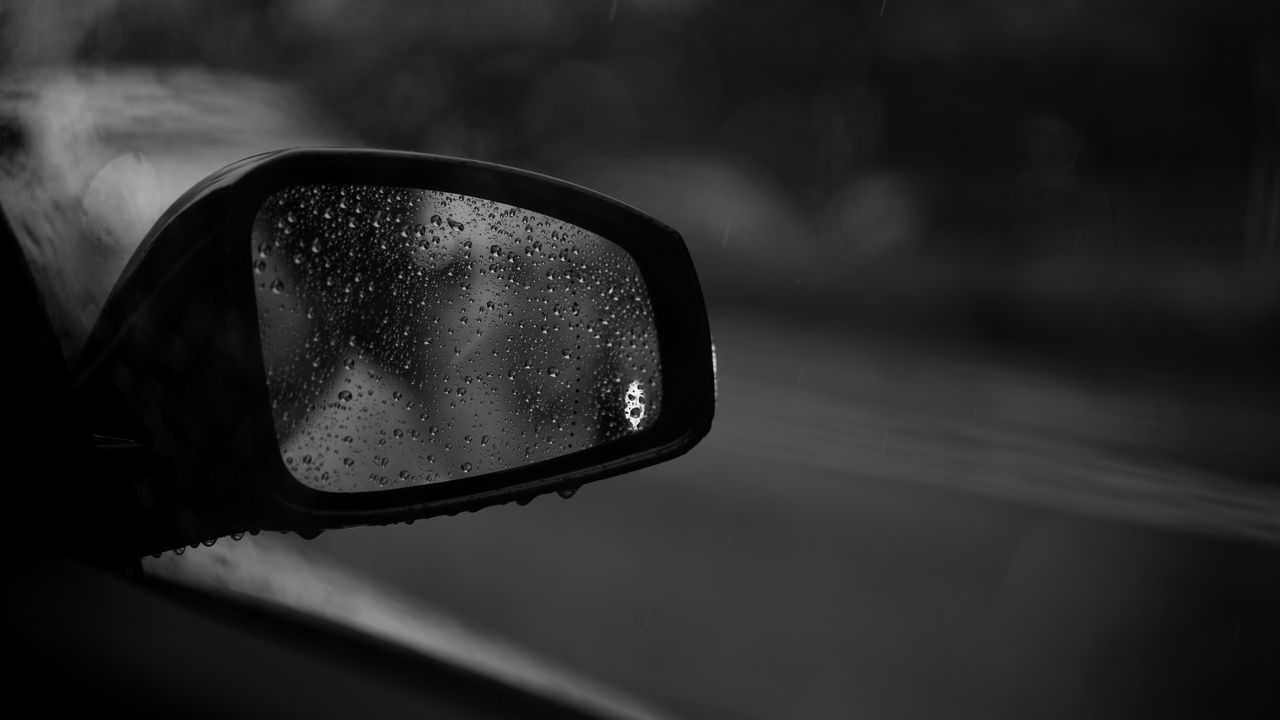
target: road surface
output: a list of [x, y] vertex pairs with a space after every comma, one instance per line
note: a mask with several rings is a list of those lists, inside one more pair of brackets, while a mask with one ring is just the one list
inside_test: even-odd
[[[328, 554], [563, 662], [690, 717], [1135, 717], [1264, 716], [1280, 707], [1280, 649], [1280, 496], [1273, 485], [1231, 479], [1183, 447], [1198, 418], [1179, 413], [1179, 401], [977, 359], [866, 345], [731, 314], [713, 318], [720, 358], [719, 410], [711, 435], [689, 455], [660, 466], [585, 487], [569, 502], [553, 496], [453, 518], [325, 534], [314, 545]], [[1265, 425], [1229, 437], [1264, 461], [1277, 428]]]

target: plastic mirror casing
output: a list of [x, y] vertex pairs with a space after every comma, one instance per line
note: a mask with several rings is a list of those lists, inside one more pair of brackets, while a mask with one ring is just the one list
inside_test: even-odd
[[[294, 531], [307, 536], [329, 528], [408, 521], [527, 498], [640, 468], [684, 453], [708, 432], [714, 411], [712, 349], [704, 302], [692, 262], [681, 237], [672, 229], [613, 199], [553, 178], [486, 163], [403, 152], [339, 149], [291, 149], [255, 156], [226, 167], [193, 187], [164, 214], [136, 251], [106, 303], [76, 369], [76, 390], [93, 434], [116, 439], [126, 490], [137, 495], [143, 522], [133, 546], [140, 553], [156, 552], [247, 530]], [[541, 462], [472, 478], [368, 493], [328, 493], [304, 486], [288, 472], [281, 457], [268, 397], [250, 248], [252, 223], [264, 201], [284, 187], [303, 184], [349, 184], [428, 189], [483, 198], [551, 216], [594, 232], [631, 254], [651, 294], [663, 380], [664, 409], [649, 427], [612, 442]]]

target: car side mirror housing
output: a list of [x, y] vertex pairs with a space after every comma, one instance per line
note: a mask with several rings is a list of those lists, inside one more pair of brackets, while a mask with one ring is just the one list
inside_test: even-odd
[[411, 521], [561, 491], [683, 454], [708, 432], [714, 411], [714, 367], [706, 311], [692, 261], [677, 232], [612, 199], [552, 178], [485, 163], [402, 152], [337, 149], [293, 149], [247, 158], [195, 185], [167, 211], [138, 248], [104, 307], [74, 372], [77, 394], [102, 457], [136, 509], [129, 552], [154, 553], [244, 531], [273, 530], [312, 535], [329, 528]]

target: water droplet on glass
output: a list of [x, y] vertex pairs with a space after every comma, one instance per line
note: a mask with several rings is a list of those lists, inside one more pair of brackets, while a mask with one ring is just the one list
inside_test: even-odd
[[[593, 234], [551, 218], [490, 201], [416, 189], [313, 185], [287, 188], [265, 202], [254, 225], [253, 264], [263, 345], [283, 348], [265, 368], [278, 437], [293, 436], [287, 451], [298, 479], [326, 492], [355, 492], [390, 485], [450, 480], [466, 473], [482, 475], [617, 439], [628, 430], [642, 428], [658, 413], [662, 384], [645, 282], [624, 252]], [[411, 262], [369, 258], [379, 245]], [[407, 432], [414, 445], [403, 454], [394, 450]], [[284, 258], [291, 272], [275, 277], [277, 258]], [[634, 377], [644, 392], [620, 393]], [[484, 452], [460, 456], [461, 449], [484, 446]], [[350, 454], [333, 456], [335, 441]], [[320, 223], [320, 214], [332, 210], [329, 223]]]

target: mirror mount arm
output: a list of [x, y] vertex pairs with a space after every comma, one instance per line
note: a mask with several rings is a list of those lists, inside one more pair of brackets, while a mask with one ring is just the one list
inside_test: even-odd
[[96, 467], [101, 473], [105, 491], [99, 494], [107, 503], [104, 513], [118, 520], [112, 526], [114, 536], [108, 545], [117, 548], [118, 553], [134, 559], [200, 544], [210, 544], [218, 538], [245, 531], [225, 518], [218, 518], [209, 514], [185, 511], [166, 493], [161, 479], [169, 476], [162, 466], [163, 460], [153, 449], [139, 442], [121, 438], [94, 436], [93, 455]]

